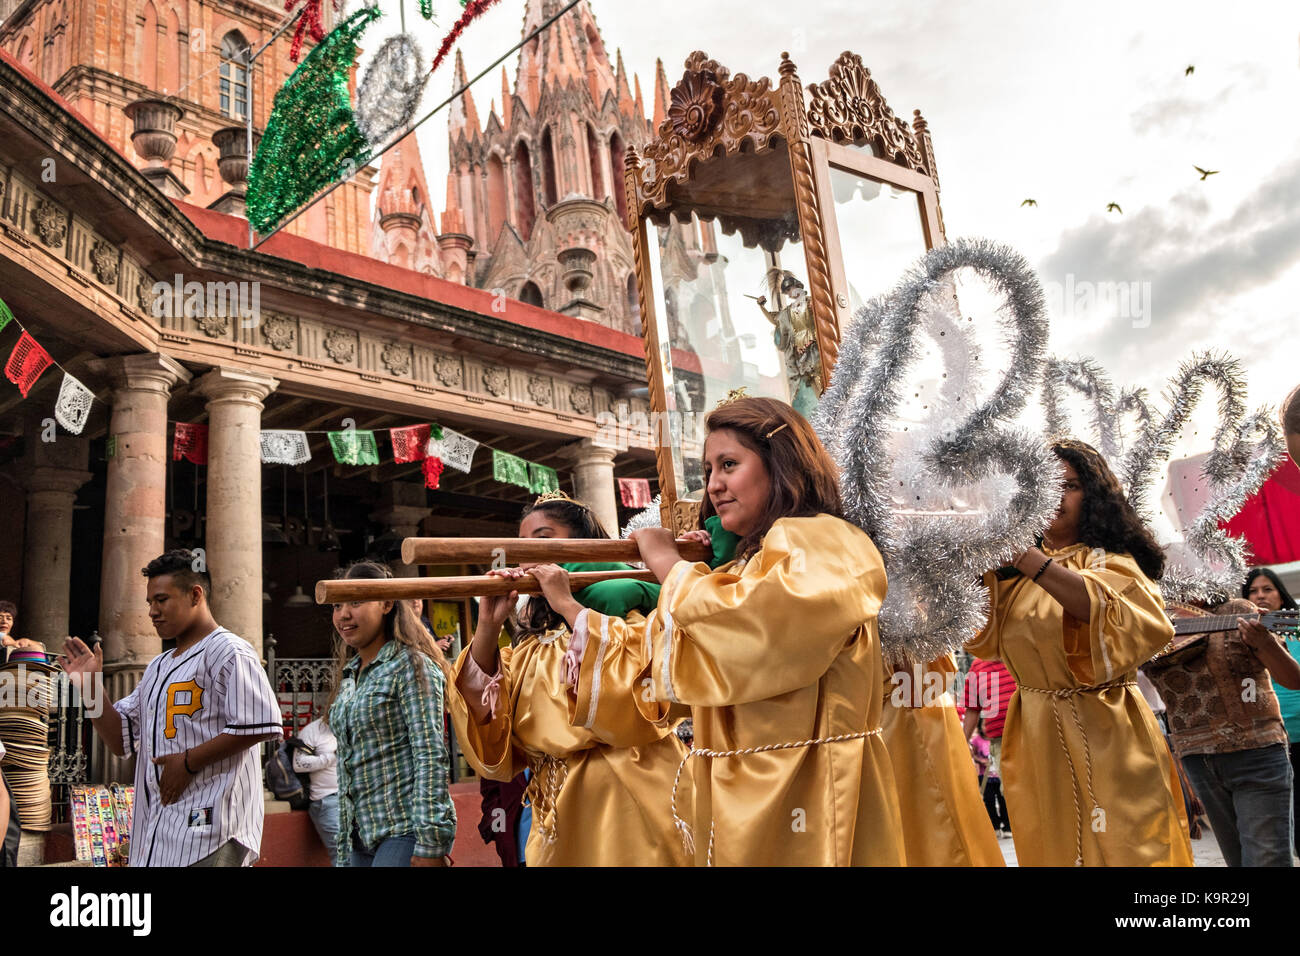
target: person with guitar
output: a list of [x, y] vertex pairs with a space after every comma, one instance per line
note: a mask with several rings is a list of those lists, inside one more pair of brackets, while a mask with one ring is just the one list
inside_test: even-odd
[[[1174, 605], [1169, 609], [1176, 619], [1176, 639], [1143, 668], [1165, 701], [1170, 737], [1195, 792], [1204, 805], [1217, 842], [1229, 866], [1291, 866], [1293, 838], [1292, 808], [1293, 774], [1288, 755], [1289, 740], [1273, 684], [1300, 690], [1300, 664], [1288, 654], [1270, 631], [1295, 633], [1298, 613], [1267, 602], [1257, 605], [1244, 598], [1235, 598], [1215, 608], [1213, 615], [1192, 606]], [[1260, 580], [1256, 570], [1247, 582]]]

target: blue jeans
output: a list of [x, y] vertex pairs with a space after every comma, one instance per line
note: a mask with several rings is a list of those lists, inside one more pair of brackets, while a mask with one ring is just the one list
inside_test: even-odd
[[409, 867], [411, 858], [414, 852], [416, 841], [414, 835], [402, 835], [385, 838], [373, 851], [367, 850], [361, 842], [359, 837], [354, 832], [349, 867]]
[[1195, 791], [1203, 803], [1217, 842], [1229, 866], [1292, 866], [1292, 841], [1293, 817], [1292, 796], [1293, 776], [1286, 745], [1276, 744], [1259, 748], [1223, 754], [1190, 754], [1183, 757], [1184, 767]]
[[318, 800], [311, 801], [309, 807], [310, 817], [330, 858], [331, 866], [335, 865], [336, 846], [338, 827], [338, 795], [337, 791]]

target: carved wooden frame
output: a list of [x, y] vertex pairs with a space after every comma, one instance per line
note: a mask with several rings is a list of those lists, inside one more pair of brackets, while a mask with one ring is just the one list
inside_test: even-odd
[[[857, 55], [846, 51], [830, 67], [828, 80], [804, 90], [788, 54], [782, 52], [776, 89], [768, 78], [735, 75], [699, 50], [687, 57], [682, 78], [670, 92], [671, 104], [656, 136], [639, 151], [628, 146], [625, 165], [627, 228], [632, 233], [643, 328], [651, 408], [659, 414], [668, 411], [662, 354], [648, 240], [647, 222], [666, 223], [674, 203], [669, 197], [670, 186], [690, 183], [698, 165], [742, 153], [762, 153], [783, 142], [788, 152], [793, 193], [806, 262], [810, 303], [816, 327], [823, 383], [828, 384], [837, 358], [841, 326], [850, 319], [848, 289], [830, 185], [830, 167], [835, 166], [918, 193], [927, 249], [945, 241], [933, 147], [927, 124], [918, 110], [911, 127], [893, 113], [873, 77]], [[672, 449], [656, 441], [656, 464], [660, 482], [662, 523], [679, 533], [694, 526], [695, 503], [679, 500]], [[756, 236], [745, 230], [746, 221], [718, 215], [724, 233], [739, 229], [748, 245]]]

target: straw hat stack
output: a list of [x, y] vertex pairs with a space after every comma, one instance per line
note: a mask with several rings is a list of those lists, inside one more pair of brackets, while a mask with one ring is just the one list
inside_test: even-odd
[[0, 765], [9, 784], [19, 819], [24, 830], [45, 831], [51, 828], [52, 810], [49, 776], [48, 712], [52, 704], [51, 676], [57, 669], [41, 660], [12, 660], [0, 666], [0, 684], [6, 691], [0, 698], [0, 734], [6, 753]]

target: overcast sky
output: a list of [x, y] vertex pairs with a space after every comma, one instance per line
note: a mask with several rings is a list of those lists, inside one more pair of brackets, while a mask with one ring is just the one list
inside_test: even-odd
[[[898, 116], [922, 109], [934, 137], [948, 237], [981, 236], [1009, 243], [1037, 266], [1043, 281], [1056, 290], [1050, 348], [1060, 356], [1094, 356], [1120, 384], [1143, 384], [1156, 395], [1192, 349], [1214, 347], [1238, 356], [1249, 373], [1248, 405], [1275, 404], [1300, 380], [1300, 124], [1300, 3], [1247, 0], [1232, 3], [1105, 0], [1066, 4], [1039, 0], [803, 0], [656, 0], [590, 0], [606, 45], [621, 48], [629, 71], [639, 73], [648, 111], [652, 104], [655, 58], [662, 57], [672, 86], [689, 51], [701, 48], [735, 72], [776, 77], [780, 51], [789, 49], [804, 83], [820, 81], [837, 55], [847, 48], [861, 55]], [[504, 0], [466, 33], [461, 46], [471, 76], [519, 39], [525, 0]], [[1077, 301], [1071, 308], [1060, 301], [1068, 283], [1136, 283], [1150, 295], [1138, 322]], [[447, 124], [438, 117], [421, 130], [421, 145], [435, 197], [445, 195]], [[429, 56], [442, 32], [418, 19], [416, 0], [407, 0], [407, 22]], [[397, 31], [397, 0], [381, 0], [388, 15], [370, 30], [367, 49]], [[500, 93], [499, 68], [474, 88], [481, 118]], [[1206, 450], [1214, 418], [1202, 415], [1180, 452]], [[434, 76], [424, 101], [431, 106], [451, 90], [450, 63]], [[444, 26], [460, 12], [457, 0], [433, 0]], [[1192, 166], [1221, 171], [1203, 182]]]

